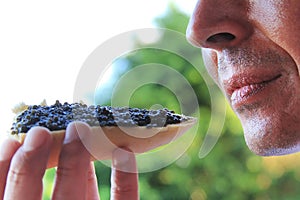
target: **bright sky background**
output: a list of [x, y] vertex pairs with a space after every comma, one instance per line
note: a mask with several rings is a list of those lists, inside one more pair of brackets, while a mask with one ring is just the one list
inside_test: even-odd
[[[73, 96], [74, 84], [79, 70], [88, 55], [98, 46], [103, 42], [118, 34], [135, 29], [153, 27], [153, 18], [164, 13], [166, 7], [171, 0], [89, 0], [85, 1], [69, 0], [54, 0], [50, 1], [32, 0], [12, 0], [8, 1], [0, 1], [0, 90], [1, 94], [0, 103], [0, 139], [9, 130], [13, 116], [11, 109], [15, 105], [23, 101], [28, 104], [38, 104], [45, 98], [49, 104], [53, 104], [57, 98], [63, 101], [73, 102]], [[197, 0], [174, 0], [174, 2], [182, 8], [184, 12], [190, 14]]]

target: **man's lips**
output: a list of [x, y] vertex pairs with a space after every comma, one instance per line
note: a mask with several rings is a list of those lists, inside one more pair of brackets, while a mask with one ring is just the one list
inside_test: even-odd
[[257, 95], [263, 90], [271, 83], [281, 77], [281, 74], [271, 75], [265, 76], [258, 76], [240, 75], [236, 75], [232, 77], [232, 78], [225, 82], [224, 86], [227, 93], [230, 98], [232, 106], [238, 106], [242, 104], [245, 104], [250, 103], [250, 100]]

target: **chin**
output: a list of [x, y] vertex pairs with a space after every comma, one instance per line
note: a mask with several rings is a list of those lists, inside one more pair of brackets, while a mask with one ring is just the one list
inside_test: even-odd
[[266, 157], [269, 156], [279, 156], [291, 154], [295, 153], [300, 152], [300, 148], [299, 145], [282, 147], [274, 146], [274, 145], [266, 147], [259, 143], [253, 143], [253, 141], [246, 139], [246, 142], [248, 147], [253, 153], [257, 155]]
[[278, 156], [296, 153], [300, 151], [300, 136], [299, 138], [300, 132], [288, 129], [291, 127], [280, 127], [271, 123], [264, 124], [265, 120], [259, 123], [257, 122], [255, 123], [251, 122], [245, 125], [243, 123], [244, 134], [246, 143], [250, 150], [254, 153], [260, 156]]

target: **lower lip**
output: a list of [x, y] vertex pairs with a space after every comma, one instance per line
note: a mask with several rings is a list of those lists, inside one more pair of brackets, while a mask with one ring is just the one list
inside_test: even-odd
[[272, 92], [271, 86], [273, 85], [280, 76], [277, 77], [269, 81], [263, 82], [261, 83], [248, 85], [238, 89], [234, 91], [232, 95], [231, 96], [231, 102], [234, 108], [235, 107], [239, 107], [243, 105], [248, 105], [252, 103], [256, 102], [261, 98], [265, 98], [268, 94], [268, 92]]

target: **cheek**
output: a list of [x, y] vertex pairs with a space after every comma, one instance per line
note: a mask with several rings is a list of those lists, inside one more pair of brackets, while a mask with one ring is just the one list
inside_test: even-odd
[[[300, 43], [299, 39], [297, 40], [294, 40], [294, 41], [287, 44], [285, 44], [286, 51], [288, 52], [293, 59], [297, 67], [298, 80], [300, 80]], [[300, 29], [299, 31], [298, 34], [299, 32], [298, 39], [299, 37], [300, 39]]]
[[284, 11], [283, 12], [285, 13], [284, 18], [280, 21], [282, 21], [282, 29], [278, 30], [284, 38], [283, 42], [290, 44], [291, 50], [292, 48], [295, 52], [298, 52], [298, 57], [299, 55], [299, 48], [300, 40], [299, 42], [300, 32], [300, 4], [298, 0], [289, 0], [290, 4], [289, 7], [285, 7]]
[[276, 41], [278, 46], [279, 46], [287, 52], [291, 57], [295, 63], [297, 67], [297, 71], [298, 77], [299, 79], [300, 63], [300, 39], [299, 41], [300, 35], [300, 22], [297, 26], [297, 28], [288, 28], [286, 29], [290, 31], [281, 31], [279, 36], [279, 33]]
[[[300, 110], [300, 86], [299, 77], [294, 77], [294, 80], [290, 81], [291, 82], [284, 84], [286, 85], [285, 89], [282, 93], [285, 98], [282, 99], [285, 100], [282, 104], [285, 103], [285, 105], [282, 109], [282, 112], [290, 117], [289, 118], [289, 119], [284, 122], [287, 124], [293, 122], [295, 122], [296, 125], [298, 125], [297, 128], [300, 133], [300, 114], [299, 116]], [[293, 127], [291, 126], [286, 126], [291, 128]]]
[[270, 40], [274, 42], [277, 46], [285, 50], [294, 60], [298, 67], [298, 75], [300, 70], [300, 19], [300, 4], [298, 0], [285, 0], [279, 1], [275, 0], [263, 1], [265, 0], [257, 1], [253, 0], [250, 7], [250, 18], [257, 29]]

